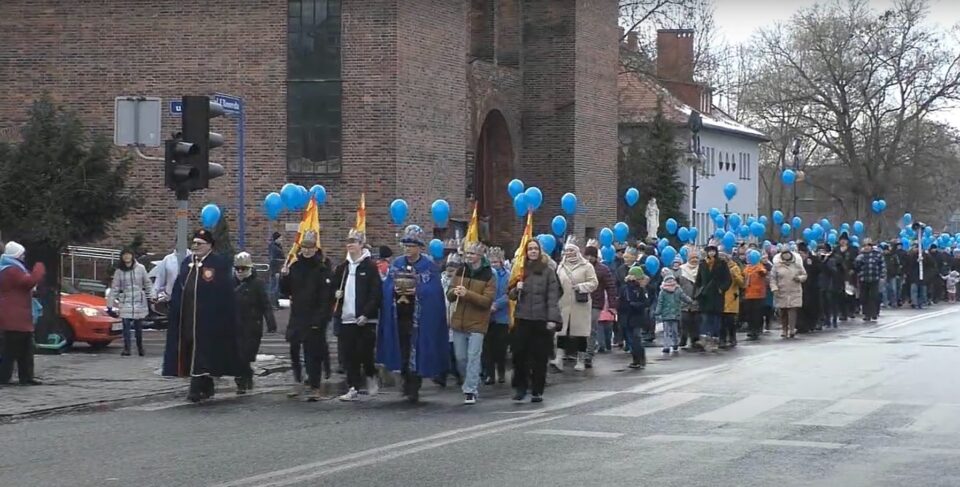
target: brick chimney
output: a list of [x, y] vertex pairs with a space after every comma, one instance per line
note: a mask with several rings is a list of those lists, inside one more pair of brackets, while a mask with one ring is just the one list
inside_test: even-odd
[[657, 31], [657, 77], [666, 81], [693, 82], [694, 47], [693, 41], [694, 31], [689, 29], [666, 29]]
[[639, 48], [638, 35], [635, 30], [627, 33], [627, 49], [633, 52], [638, 52]]

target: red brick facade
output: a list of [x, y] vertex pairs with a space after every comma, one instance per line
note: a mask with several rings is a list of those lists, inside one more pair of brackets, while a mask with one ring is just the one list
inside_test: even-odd
[[[537, 218], [541, 232], [559, 211], [559, 197], [568, 190], [578, 194], [584, 210], [575, 220], [576, 231], [612, 224], [616, 214], [617, 41], [616, 0], [342, 0], [342, 174], [294, 181], [306, 185], [325, 184], [330, 200], [321, 213], [324, 245], [339, 252], [340, 238], [352, 223], [360, 191], [367, 192], [367, 221], [371, 244], [393, 243], [397, 229], [389, 221], [387, 206], [395, 197], [404, 197], [411, 206], [410, 221], [431, 229], [429, 206], [437, 197], [449, 200], [455, 218], [467, 218], [470, 197], [477, 194], [477, 154], [485, 122], [496, 119], [496, 171], [484, 171], [485, 183], [500, 200], [487, 204], [504, 241], [519, 228], [506, 193], [505, 182], [515, 176], [544, 190], [545, 203]], [[273, 230], [260, 208], [264, 196], [286, 182], [286, 1], [205, 0], [187, 3], [122, 0], [101, 3], [6, 0], [0, 6], [0, 131], [20, 125], [31, 101], [45, 92], [79, 113], [90, 127], [111, 136], [115, 95], [160, 96], [166, 103], [183, 95], [223, 92], [243, 97], [246, 103], [246, 240], [249, 251], [263, 257], [267, 235]], [[143, 184], [146, 204], [117, 225], [108, 246], [130, 241], [133, 231], [143, 231], [153, 251], [173, 246], [173, 197], [162, 185], [162, 163], [139, 161], [133, 182]], [[206, 202], [216, 202], [236, 216], [236, 137], [229, 119], [216, 119], [213, 129], [224, 134], [228, 144], [214, 152], [228, 174], [211, 182], [211, 189], [190, 198], [194, 214]], [[164, 114], [163, 137], [178, 129], [180, 119]]]

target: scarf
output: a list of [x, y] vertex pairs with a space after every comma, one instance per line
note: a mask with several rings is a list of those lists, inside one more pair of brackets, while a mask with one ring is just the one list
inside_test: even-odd
[[688, 262], [681, 266], [681, 276], [692, 283], [695, 283], [697, 278], [698, 273], [699, 265], [692, 265]]

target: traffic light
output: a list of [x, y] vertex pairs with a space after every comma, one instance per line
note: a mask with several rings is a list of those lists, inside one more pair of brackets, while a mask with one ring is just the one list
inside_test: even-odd
[[224, 115], [224, 110], [221, 105], [212, 101], [206, 96], [183, 96], [182, 101], [182, 127], [183, 141], [190, 145], [191, 152], [186, 158], [193, 167], [195, 172], [191, 176], [190, 190], [208, 189], [209, 180], [224, 175], [224, 168], [219, 164], [209, 162], [210, 150], [223, 145], [224, 139], [222, 135], [210, 131], [210, 119]]
[[166, 187], [177, 192], [185, 194], [191, 191], [192, 182], [196, 177], [197, 172], [188, 157], [194, 156], [198, 153], [199, 147], [184, 141], [181, 134], [177, 133], [172, 138], [165, 141], [165, 181]]

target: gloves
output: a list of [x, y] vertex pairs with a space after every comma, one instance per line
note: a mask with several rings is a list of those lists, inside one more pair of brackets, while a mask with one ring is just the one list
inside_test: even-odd
[[359, 326], [364, 326], [367, 322], [367, 317], [363, 316], [361, 316], [357, 318], [356, 324]]
[[338, 289], [335, 293], [335, 298], [338, 300], [342, 299], [344, 295], [343, 291]]
[[558, 323], [554, 322], [547, 322], [546, 326], [547, 330], [552, 331], [559, 331], [559, 327]]

